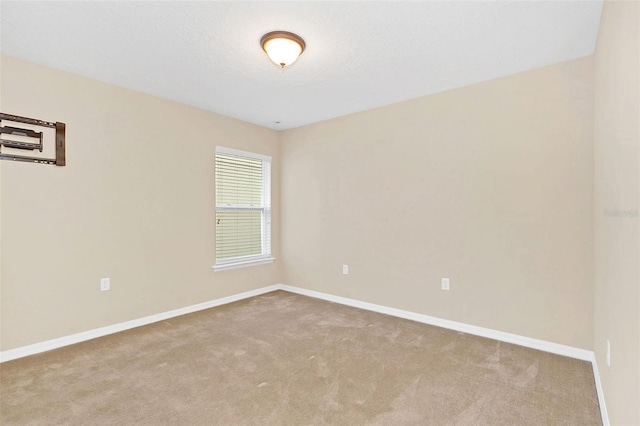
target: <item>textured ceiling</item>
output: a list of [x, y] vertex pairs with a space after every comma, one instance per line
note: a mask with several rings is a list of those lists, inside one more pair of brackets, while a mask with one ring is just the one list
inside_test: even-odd
[[[275, 129], [291, 128], [592, 54], [594, 50], [602, 6], [602, 1], [328, 2], [184, 2], [180, 1], [130, 2], [15, 2], [2, 0], [1, 7], [1, 51], [6, 54], [198, 107]], [[266, 57], [259, 44], [260, 37], [271, 30], [285, 30], [297, 33], [305, 39], [308, 47], [298, 61], [283, 72]]]

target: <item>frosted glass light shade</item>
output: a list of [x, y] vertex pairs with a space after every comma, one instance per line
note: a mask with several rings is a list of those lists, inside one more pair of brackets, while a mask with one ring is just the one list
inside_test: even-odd
[[274, 31], [264, 35], [261, 40], [261, 46], [271, 60], [276, 64], [282, 68], [290, 65], [296, 61], [301, 53], [304, 51], [305, 43], [303, 39], [295, 34], [283, 31]]

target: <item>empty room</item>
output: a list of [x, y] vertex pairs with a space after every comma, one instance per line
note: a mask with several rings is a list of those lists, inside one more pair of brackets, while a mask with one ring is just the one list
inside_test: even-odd
[[0, 423], [4, 425], [640, 425], [640, 1], [249, 1], [41, 2], [1, 0], [0, 7]]

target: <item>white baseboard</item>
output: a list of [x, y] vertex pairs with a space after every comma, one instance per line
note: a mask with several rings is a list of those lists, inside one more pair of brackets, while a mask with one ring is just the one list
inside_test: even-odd
[[598, 399], [601, 414], [602, 418], [603, 426], [610, 426], [610, 424], [607, 410], [604, 397], [604, 394], [597, 364], [595, 353], [592, 359], [592, 365], [595, 381]]
[[412, 312], [333, 295], [282, 284], [281, 289], [287, 291], [337, 303], [393, 316], [479, 336], [514, 344], [582, 360], [589, 361], [593, 360], [593, 352], [588, 350], [573, 347], [546, 341], [467, 324], [416, 313]]
[[329, 294], [283, 284], [273, 285], [170, 311], [67, 336], [18, 348], [0, 352], [0, 362], [5, 362], [115, 333], [175, 317], [241, 300], [274, 291], [281, 290], [384, 314], [462, 332], [518, 345], [547, 352], [591, 362], [592, 364], [602, 419], [604, 426], [609, 426], [609, 421], [595, 355], [593, 351], [573, 347], [495, 330], [439, 318]]
[[273, 285], [206, 302], [100, 328], [95, 329], [6, 351], [0, 352], [0, 362], [11, 360], [69, 345], [175, 317], [252, 297], [277, 290], [281, 290], [380, 313], [480, 336], [582, 360], [590, 361], [594, 360], [594, 353], [590, 351], [546, 341], [453, 321], [347, 298], [282, 284]]
[[103, 327], [58, 338], [9, 350], [0, 352], [0, 363], [51, 350], [100, 337], [168, 319], [206, 309], [230, 303], [277, 290], [281, 288], [279, 284], [270, 286], [233, 295], [153, 315], [108, 326]]

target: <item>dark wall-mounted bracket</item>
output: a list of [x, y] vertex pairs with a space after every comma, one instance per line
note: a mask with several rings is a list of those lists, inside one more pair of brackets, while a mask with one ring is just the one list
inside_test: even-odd
[[[13, 123], [22, 123], [55, 129], [55, 159], [32, 157], [25, 155], [19, 155], [2, 153], [2, 147], [31, 151], [37, 150], [43, 152], [43, 132], [38, 132], [30, 129], [26, 129], [10, 126], [0, 126], [0, 159], [5, 160], [28, 162], [61, 166], [65, 166], [66, 162], [65, 153], [65, 124], [58, 122], [50, 122], [8, 114], [0, 113], [0, 125], [2, 124], [2, 120], [9, 121]], [[11, 135], [34, 141], [17, 140], [4, 137], [2, 135]]]

